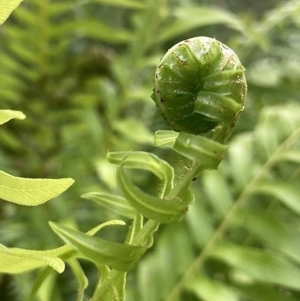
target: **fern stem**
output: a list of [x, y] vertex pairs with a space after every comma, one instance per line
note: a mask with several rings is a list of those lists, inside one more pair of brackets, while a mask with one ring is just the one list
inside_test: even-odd
[[[160, 224], [159, 222], [149, 219], [145, 224], [143, 228], [137, 233], [132, 241], [132, 245], [148, 247], [149, 248], [152, 244], [152, 236], [154, 232], [156, 232]], [[94, 294], [90, 301], [100, 301], [105, 300], [107, 294], [110, 289], [114, 284], [116, 280], [120, 275], [125, 273], [115, 270], [111, 270], [106, 276], [104, 281], [100, 281], [94, 292]], [[197, 176], [204, 167], [200, 164], [194, 164], [194, 165], [184, 178], [182, 182], [178, 185], [168, 194], [167, 198], [172, 199], [176, 197], [185, 189], [192, 183], [193, 178]]]
[[245, 188], [227, 214], [219, 226], [209, 240], [198, 256], [189, 267], [185, 272], [182, 277], [164, 301], [170, 301], [177, 300], [176, 298], [180, 292], [180, 291], [188, 279], [192, 277], [195, 271], [201, 267], [209, 255], [210, 252], [216, 244], [218, 240], [220, 240], [226, 231], [231, 222], [233, 218], [240, 208], [244, 205], [256, 184], [267, 172], [271, 167], [277, 161], [277, 157], [280, 152], [288, 148], [299, 139], [300, 133], [300, 129], [298, 129], [290, 135], [276, 150], [268, 159], [257, 174], [253, 178], [251, 181]]
[[[283, 150], [291, 146], [296, 141], [297, 141], [300, 135], [300, 129], [298, 129], [280, 145], [272, 155], [268, 159], [257, 174], [253, 178], [251, 182], [247, 185], [216, 230], [198, 256], [186, 271], [180, 280], [164, 301], [171, 301], [175, 300], [186, 281], [188, 279], [193, 276], [194, 272], [201, 267], [209, 255], [211, 251], [216, 244], [222, 237], [228, 228], [233, 218], [240, 208], [244, 205], [256, 184], [266, 173], [277, 160], [277, 156]], [[152, 235], [158, 228], [160, 223], [152, 220], [148, 220], [142, 229], [137, 234], [132, 241], [132, 245], [137, 245], [150, 247], [152, 243]], [[114, 284], [120, 276], [125, 273], [115, 270], [111, 270], [103, 282], [96, 289], [94, 295], [89, 301], [98, 301], [105, 300], [107, 292]], [[165, 197], [168, 199], [173, 199], [177, 196], [192, 183], [192, 179], [198, 175], [205, 168], [200, 164], [196, 163], [177, 186]]]
[[199, 163], [195, 163], [192, 167], [185, 175], [180, 182], [180, 183], [173, 188], [166, 197], [166, 199], [170, 200], [175, 198], [184, 190], [189, 186], [190, 186], [194, 178], [198, 176], [201, 171], [205, 169], [204, 168], [203, 165]]
[[[124, 277], [126, 273], [112, 269], [106, 276], [105, 274], [105, 278], [103, 281], [99, 281], [99, 282], [94, 292], [94, 294], [90, 301], [98, 301], [107, 300], [105, 299], [106, 297], [108, 292], [116, 282], [118, 278], [123, 277]], [[148, 220], [144, 227], [143, 227], [135, 237], [132, 242], [132, 245], [146, 246], [150, 246], [152, 243], [152, 235], [158, 228], [160, 223], [157, 222], [152, 220]], [[150, 241], [150, 245], [148, 245], [149, 243]], [[124, 281], [126, 281], [125, 278]]]
[[117, 278], [122, 277], [125, 275], [125, 272], [123, 272], [112, 269], [106, 276], [104, 281], [99, 280], [99, 282], [90, 301], [101, 301], [105, 300], [106, 297], [108, 292], [114, 285], [114, 282], [115, 284]]
[[152, 220], [148, 220], [145, 224], [144, 226], [139, 232], [134, 239], [132, 243], [133, 245], [144, 246], [148, 246], [149, 241], [151, 241], [153, 232], [156, 232], [160, 224], [159, 222]]

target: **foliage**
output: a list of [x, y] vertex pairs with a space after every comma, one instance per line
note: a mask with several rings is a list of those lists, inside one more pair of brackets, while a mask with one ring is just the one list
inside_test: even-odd
[[[56, 180], [50, 179], [32, 179], [15, 177], [0, 170], [0, 196], [3, 200], [21, 205], [30, 206], [36, 206], [44, 203], [64, 192], [74, 181], [71, 179], [60, 179]], [[64, 269], [64, 262], [54, 254], [42, 254], [43, 252], [32, 250], [13, 248], [8, 248], [0, 243], [0, 271], [3, 273], [20, 273], [39, 267], [46, 265], [50, 266], [55, 270], [61, 273]], [[20, 119], [24, 119], [25, 115], [21, 111], [4, 110], [0, 110], [0, 125], [14, 118]]]
[[8, 18], [11, 13], [23, 0], [1, 0], [0, 3], [0, 25], [4, 23], [7, 18]]
[[[138, 266], [138, 279], [141, 289], [140, 300], [187, 300], [186, 291], [190, 292], [202, 300], [214, 300], [217, 296], [221, 300], [269, 300], [275, 296], [279, 300], [297, 300], [299, 296], [299, 269], [298, 265], [299, 223], [299, 189], [296, 178], [299, 173], [299, 106], [293, 105], [267, 108], [262, 111], [259, 121], [254, 131], [237, 136], [230, 145], [227, 159], [221, 165], [218, 171], [205, 171], [201, 178], [202, 191], [195, 190], [196, 198], [202, 202], [195, 202], [187, 215], [187, 220], [182, 231], [167, 229], [165, 234], [161, 237], [156, 250]], [[151, 282], [152, 294], [145, 293], [149, 274], [153, 280]], [[165, 248], [172, 250], [172, 254], [163, 249]], [[181, 246], [182, 241], [190, 241]], [[272, 284], [282, 286], [282, 290]], [[159, 263], [160, 269], [153, 263]], [[169, 274], [170, 269], [175, 272]], [[164, 289], [160, 288], [163, 282]]]
[[[136, 266], [127, 274], [126, 300], [148, 301], [153, 300], [270, 300], [291, 301], [299, 299], [299, 188], [299, 92], [299, 1], [264, 1], [259, 4], [251, 2], [247, 8], [239, 1], [218, 1], [208, 2], [172, 0], [119, 0], [67, 1], [25, 0], [1, 28], [0, 65], [0, 87], [1, 109], [23, 111], [27, 118], [21, 122], [12, 121], [1, 126], [1, 169], [20, 178], [73, 177], [76, 182], [65, 194], [39, 207], [26, 208], [5, 202], [0, 203], [1, 243], [8, 247], [1, 247], [2, 254], [25, 253], [21, 256], [33, 256], [28, 249], [38, 250], [31, 259], [37, 267], [50, 263], [61, 271], [63, 262], [67, 263], [64, 273], [59, 275], [49, 267], [18, 275], [3, 275], [0, 284], [0, 296], [6, 300], [77, 300], [91, 297], [93, 288], [110, 287], [112, 292], [124, 284], [124, 271], [114, 272], [115, 282], [110, 284], [106, 266], [98, 266], [102, 276], [97, 284], [95, 267], [81, 258], [103, 258], [128, 270], [134, 265], [137, 257], [149, 249]], [[245, 67], [249, 89], [245, 110], [230, 141], [227, 153], [217, 171], [203, 171], [180, 199], [189, 203], [196, 196], [186, 216], [177, 224], [163, 225], [156, 234], [157, 223], [143, 223], [142, 218], [119, 193], [130, 185], [147, 194], [146, 198], [167, 193], [173, 176], [175, 188], [191, 183], [195, 169], [187, 158], [173, 151], [176, 139], [156, 110], [151, 99], [152, 79], [157, 63], [164, 52], [175, 43], [194, 36], [212, 36], [234, 49]], [[51, 227], [68, 245], [57, 249], [58, 242], [46, 223], [52, 219]], [[168, 214], [156, 205], [150, 213], [168, 221]], [[124, 241], [134, 244], [143, 244], [143, 248], [121, 249]], [[104, 252], [102, 242], [111, 241], [110, 250], [117, 249], [117, 254]], [[160, 129], [156, 136], [156, 146], [171, 146], [171, 150], [153, 147], [153, 133]], [[109, 164], [105, 157], [108, 149], [108, 160], [119, 167]], [[0, 116], [1, 120], [8, 121], [10, 117]], [[123, 219], [130, 227], [115, 219]], [[119, 294], [119, 300], [123, 299], [124, 291]], [[121, 259], [120, 253], [129, 255]]]

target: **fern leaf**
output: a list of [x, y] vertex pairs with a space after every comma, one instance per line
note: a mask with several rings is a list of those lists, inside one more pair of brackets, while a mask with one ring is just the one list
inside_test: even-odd
[[63, 179], [32, 179], [16, 177], [10, 175], [0, 170], [0, 198], [7, 201], [21, 205], [32, 206], [36, 206], [42, 204], [51, 199], [59, 195], [63, 192], [70, 186], [74, 183], [74, 180], [69, 178]]
[[4, 23], [5, 21], [16, 7], [24, 0], [0, 0], [0, 25]]

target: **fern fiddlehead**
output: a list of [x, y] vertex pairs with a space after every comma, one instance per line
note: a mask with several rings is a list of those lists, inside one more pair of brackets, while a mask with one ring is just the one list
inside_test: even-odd
[[[117, 181], [123, 195], [130, 205], [136, 210], [139, 222], [133, 221], [130, 244], [149, 248], [153, 242], [152, 234], [156, 231], [161, 223], [170, 223], [179, 221], [185, 214], [194, 198], [190, 188], [192, 181], [203, 169], [215, 169], [222, 159], [227, 148], [224, 143], [231, 133], [236, 124], [244, 105], [247, 87], [244, 73], [244, 69], [235, 53], [225, 45], [213, 39], [205, 37], [199, 37], [186, 40], [172, 47], [161, 60], [155, 72], [153, 98], [168, 124], [175, 131], [157, 131], [155, 135], [155, 142], [156, 146], [173, 148], [173, 150], [189, 159], [192, 163], [192, 168], [175, 186], [174, 179], [174, 169], [169, 163], [149, 153], [143, 152], [120, 152], [108, 154], [108, 160], [112, 163], [118, 164]], [[133, 183], [127, 173], [125, 169], [137, 169], [148, 170], [160, 179], [163, 189], [157, 196], [151, 195], [143, 191]], [[95, 293], [93, 300], [103, 300], [109, 293], [109, 283], [105, 281], [106, 289], [101, 289]], [[117, 278], [118, 272], [112, 269], [109, 279]], [[141, 217], [149, 218], [144, 224]]]
[[131, 185], [130, 181], [123, 171], [123, 167], [129, 167], [131, 159], [125, 160], [120, 164], [118, 175], [119, 186], [131, 205], [145, 216], [158, 222], [163, 223], [178, 221], [185, 213], [189, 203], [194, 199], [190, 195], [189, 189], [192, 181], [203, 169], [215, 169], [222, 159], [227, 147], [223, 144], [232, 132], [244, 107], [244, 103], [247, 87], [244, 73], [244, 69], [235, 53], [225, 45], [218, 41], [207, 37], [196, 37], [179, 43], [172, 47], [162, 58], [156, 70], [154, 78], [154, 89], [152, 97], [169, 126], [176, 131], [157, 131], [155, 138], [155, 145], [163, 147], [169, 147], [192, 161], [193, 167], [180, 184], [173, 188], [173, 183], [170, 184], [171, 189], [164, 195], [156, 198], [148, 196], [135, 187]]
[[[130, 251], [125, 259], [127, 264], [125, 268], [119, 262], [118, 254], [119, 245], [107, 244], [110, 256], [109, 261], [103, 256], [93, 256], [93, 261], [97, 258], [96, 262], [103, 276], [90, 301], [102, 301], [115, 300], [112, 296], [118, 294], [120, 300], [124, 299], [125, 272], [132, 267], [153, 243], [153, 234], [158, 228], [161, 223], [171, 223], [178, 222], [186, 213], [190, 203], [195, 199], [190, 188], [192, 181], [203, 169], [216, 169], [226, 152], [227, 147], [224, 143], [231, 133], [243, 108], [247, 88], [244, 73], [244, 69], [235, 53], [225, 45], [213, 39], [205, 37], [198, 37], [181, 42], [170, 49], [162, 59], [155, 73], [153, 98], [172, 130], [168, 131], [156, 131], [155, 136], [155, 145], [161, 147], [168, 147], [190, 160], [192, 166], [179, 183], [175, 183], [175, 175], [173, 166], [153, 154], [145, 152], [118, 152], [108, 153], [107, 157], [110, 162], [118, 165], [117, 180], [123, 198], [105, 193], [95, 193], [85, 194], [86, 198], [92, 199], [104, 207], [113, 206], [118, 211], [116, 204], [120, 202], [119, 206], [121, 215], [126, 216], [132, 221], [125, 243]], [[128, 169], [136, 169], [145, 170], [154, 174], [161, 182], [161, 190], [156, 194], [150, 194], [144, 191], [134, 183], [128, 173]], [[94, 251], [90, 253], [90, 247], [88, 243], [84, 248], [85, 256], [89, 257]], [[75, 234], [69, 230], [67, 241]], [[138, 254], [134, 257], [130, 254], [138, 249]], [[76, 240], [72, 238], [72, 244], [77, 246]], [[64, 235], [65, 229], [59, 235]]]
[[[188, 209], [188, 204], [192, 202], [193, 198], [189, 189], [193, 179], [204, 169], [215, 169], [222, 159], [227, 148], [224, 143], [231, 134], [244, 107], [244, 103], [247, 87], [244, 73], [244, 69], [235, 53], [229, 47], [214, 39], [206, 37], [196, 37], [179, 43], [172, 47], [162, 58], [156, 70], [154, 78], [154, 89], [152, 97], [170, 127], [177, 132], [171, 131], [157, 131], [155, 135], [155, 145], [162, 147], [169, 147], [192, 161], [192, 168], [181, 181], [179, 185], [173, 185], [173, 169], [170, 165], [166, 170], [168, 163], [157, 158], [153, 162], [154, 156], [146, 153], [142, 156], [134, 153], [124, 153], [115, 160], [116, 154], [109, 156], [110, 161], [119, 164], [117, 180], [122, 192], [129, 204], [144, 216], [159, 223], [175, 222], [181, 219]], [[145, 169], [152, 172], [156, 175], [161, 174], [159, 177], [167, 188], [162, 195], [155, 196], [149, 195], [133, 184], [125, 173], [126, 168], [139, 168]]]
[[206, 37], [197, 37], [180, 42], [172, 47], [162, 58], [159, 65], [156, 70], [154, 81], [154, 92], [152, 97], [161, 111], [166, 121], [174, 131], [185, 132], [194, 134], [207, 135], [213, 138], [222, 131], [221, 139], [225, 140], [231, 132], [235, 125], [241, 111], [243, 110], [245, 97], [247, 88], [244, 73], [244, 68], [241, 64], [237, 56], [229, 47], [214, 39]]

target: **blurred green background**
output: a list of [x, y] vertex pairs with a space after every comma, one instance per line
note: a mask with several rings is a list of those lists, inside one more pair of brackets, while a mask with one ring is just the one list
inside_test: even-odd
[[[229, 0], [73, 0], [25, 0], [13, 13], [4, 25], [0, 27], [0, 89], [1, 109], [21, 110], [28, 117], [23, 121], [11, 121], [1, 127], [0, 142], [0, 169], [16, 176], [42, 178], [73, 177], [76, 182], [66, 193], [42, 206], [34, 208], [23, 208], [4, 202], [0, 202], [0, 240], [5, 246], [42, 249], [58, 246], [60, 242], [51, 231], [46, 221], [50, 220], [73, 224], [85, 231], [102, 222], [116, 217], [79, 196], [85, 192], [96, 191], [118, 193], [115, 176], [115, 168], [106, 161], [106, 151], [137, 150], [151, 151], [177, 165], [177, 172], [184, 174], [186, 168], [175, 154], [153, 148], [153, 133], [158, 129], [167, 129], [151, 98], [153, 73], [160, 58], [174, 43], [195, 36], [211, 36], [233, 48], [245, 67], [249, 90], [246, 102], [246, 108], [232, 137], [251, 131], [255, 128], [261, 110], [266, 107], [299, 102], [300, 72], [300, 2], [279, 0]], [[197, 252], [196, 238], [189, 234], [188, 223], [184, 220], [181, 224], [162, 227], [157, 236], [157, 245], [145, 256], [143, 265], [129, 274], [126, 300], [147, 301], [163, 301], [169, 290], [168, 284], [155, 284], [155, 274], [150, 274], [146, 264], [152, 265], [151, 252], [164, 252], [167, 259], [173, 251], [168, 245], [171, 239], [184, 257], [181, 266], [171, 262], [178, 275], [182, 274]], [[4, 301], [24, 300], [36, 273], [13, 277], [4, 274], [0, 278], [0, 299]], [[61, 301], [75, 300], [76, 284], [68, 270], [58, 278], [50, 300]], [[155, 179], [146, 174], [135, 175], [140, 184], [146, 188], [155, 184]], [[91, 283], [91, 289], [97, 275], [91, 263], [82, 262]], [[285, 299], [277, 300], [300, 300], [300, 294], [287, 292]], [[187, 292], [183, 301], [206, 300]], [[199, 190], [201, 183], [197, 180], [193, 186], [198, 196], [202, 194]], [[108, 239], [118, 239], [120, 233], [106, 233]], [[160, 273], [167, 279], [172, 271], [164, 269]], [[213, 262], [209, 267], [210, 273], [217, 269]], [[225, 267], [220, 278], [226, 283]], [[41, 295], [39, 300], [48, 300]]]

